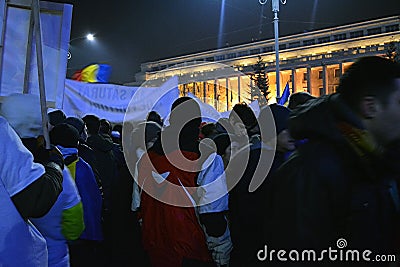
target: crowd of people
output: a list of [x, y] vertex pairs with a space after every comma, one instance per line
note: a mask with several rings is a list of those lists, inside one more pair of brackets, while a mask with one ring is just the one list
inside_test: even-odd
[[[246, 103], [239, 103], [234, 106], [228, 118], [209, 123], [203, 122], [199, 105], [191, 97], [180, 97], [172, 105], [167, 126], [156, 111], [149, 111], [146, 121], [122, 127], [90, 113], [82, 118], [68, 117], [59, 109], [48, 112], [50, 149], [45, 148], [39, 99], [34, 95], [14, 94], [4, 98], [0, 108], [1, 163], [0, 172], [0, 266], [56, 266], [60, 267], [105, 266], [184, 267], [208, 266], [229, 267], [278, 266], [399, 266], [394, 262], [377, 261], [376, 255], [394, 255], [400, 261], [400, 199], [399, 195], [400, 185], [400, 68], [399, 64], [380, 57], [365, 57], [356, 61], [343, 75], [336, 93], [316, 98], [304, 92], [291, 94], [287, 107], [276, 104], [263, 106], [258, 117]], [[360, 251], [359, 260], [348, 260], [345, 249]], [[331, 256], [331, 248], [344, 250], [334, 260]], [[369, 260], [363, 257], [366, 250], [370, 251]], [[302, 250], [307, 250], [308, 259], [303, 258]], [[122, 146], [123, 137], [130, 145]], [[346, 242], [346, 246], [339, 246], [339, 240]]]

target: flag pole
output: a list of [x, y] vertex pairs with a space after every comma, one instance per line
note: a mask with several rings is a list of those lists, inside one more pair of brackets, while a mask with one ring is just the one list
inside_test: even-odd
[[40, 21], [40, 11], [39, 0], [32, 0], [32, 6], [31, 4], [34, 20], [34, 28], [36, 49], [37, 61], [38, 75], [40, 98], [41, 111], [42, 121], [43, 134], [45, 141], [45, 145], [46, 149], [50, 149], [50, 140], [48, 128], [48, 120], [46, 102], [45, 86], [44, 77], [43, 61], [42, 44], [42, 39]]
[[[271, 0], [272, 10], [274, 14], [274, 35], [275, 47], [276, 67], [276, 97], [278, 101], [281, 97], [280, 92], [280, 72], [279, 51], [279, 20], [278, 16], [280, 5], [281, 2], [284, 6], [285, 5], [287, 0]], [[269, 0], [259, 0], [259, 3], [262, 5], [266, 4]]]

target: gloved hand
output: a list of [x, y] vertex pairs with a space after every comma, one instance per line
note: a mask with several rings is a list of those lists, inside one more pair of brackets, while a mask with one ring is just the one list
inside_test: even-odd
[[51, 148], [45, 151], [48, 153], [48, 160], [49, 162], [53, 162], [60, 166], [61, 170], [65, 169], [64, 168], [64, 160], [63, 156], [61, 152], [56, 146], [52, 145], [49, 147]]
[[46, 149], [43, 142], [42, 144], [39, 139], [38, 146], [39, 146], [36, 153], [34, 155], [36, 163], [37, 162], [44, 164], [51, 162], [52, 162], [56, 163], [63, 171], [64, 165], [64, 161], [63, 156], [59, 149], [55, 146], [54, 145], [50, 145], [50, 149]]

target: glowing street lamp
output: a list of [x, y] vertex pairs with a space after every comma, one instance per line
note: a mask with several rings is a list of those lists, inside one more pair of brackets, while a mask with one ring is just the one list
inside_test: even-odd
[[[272, 11], [274, 14], [274, 27], [275, 45], [276, 65], [276, 92], [278, 100], [280, 97], [280, 77], [279, 72], [280, 74], [279, 63], [279, 44], [278, 40], [279, 38], [279, 34], [278, 21], [279, 23], [278, 14], [280, 5], [280, 1], [283, 5], [286, 4], [286, 0], [271, 0], [272, 7]], [[262, 5], [266, 4], [269, 0], [259, 0], [259, 3]]]
[[[74, 38], [69, 41], [69, 46], [71, 46], [71, 43], [76, 40], [81, 39], [85, 39], [91, 42], [93, 42], [95, 39], [95, 35], [91, 33], [88, 33], [87, 35]], [[68, 60], [71, 59], [72, 55], [70, 51], [68, 51]]]
[[95, 39], [94, 34], [89, 33], [89, 34], [86, 35], [86, 39], [90, 41], [94, 41], [94, 37]]

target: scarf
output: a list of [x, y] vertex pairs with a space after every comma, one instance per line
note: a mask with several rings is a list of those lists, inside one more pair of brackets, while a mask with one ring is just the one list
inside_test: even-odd
[[381, 150], [379, 146], [375, 142], [370, 134], [367, 130], [358, 128], [346, 122], [339, 122], [337, 125], [339, 129], [343, 136], [351, 147], [356, 153], [359, 157], [365, 160], [369, 160], [371, 157], [375, 157], [381, 155]]

